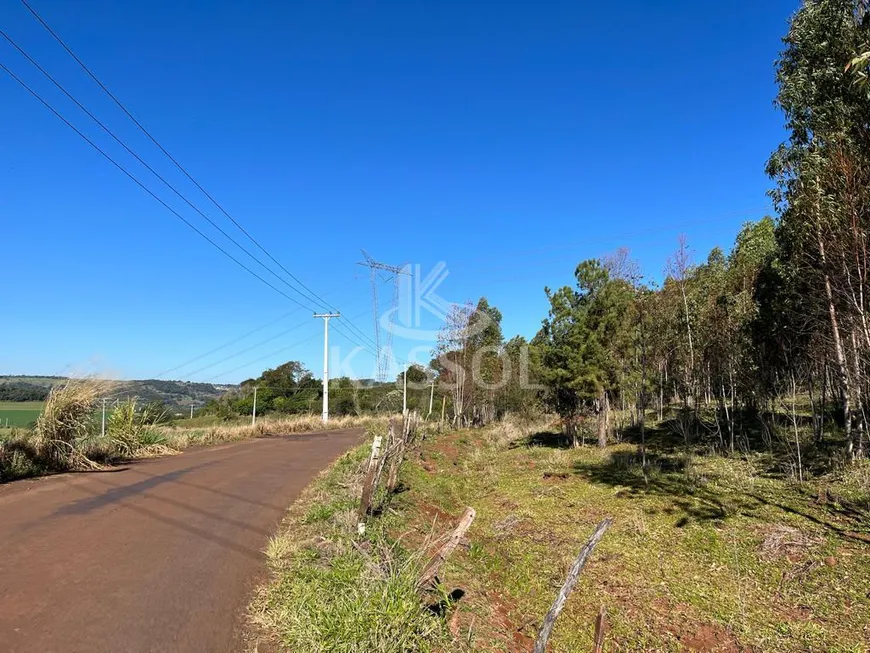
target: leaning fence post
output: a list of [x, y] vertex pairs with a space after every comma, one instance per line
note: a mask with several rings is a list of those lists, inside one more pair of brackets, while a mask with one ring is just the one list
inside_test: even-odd
[[575, 588], [578, 578], [584, 567], [589, 556], [604, 534], [612, 524], [612, 518], [607, 518], [597, 525], [595, 531], [582, 550], [572, 566], [564, 583], [561, 588], [557, 597], [546, 616], [535, 643], [532, 653], [545, 653], [547, 643], [556, 620], [564, 608], [567, 599]]
[[365, 519], [370, 509], [374, 483], [379, 467], [379, 457], [382, 439], [382, 435], [375, 435], [372, 445], [372, 450], [364, 483], [358, 514], [358, 535], [365, 535]]
[[403, 461], [407, 442], [406, 438], [401, 437], [397, 439], [389, 453], [389, 468], [386, 488], [388, 492], [393, 492], [397, 486], [399, 469]]
[[418, 588], [424, 588], [430, 585], [434, 580], [446, 560], [457, 547], [475, 519], [476, 513], [473, 508], [467, 507], [457, 526], [426, 567], [421, 576], [418, 582]]

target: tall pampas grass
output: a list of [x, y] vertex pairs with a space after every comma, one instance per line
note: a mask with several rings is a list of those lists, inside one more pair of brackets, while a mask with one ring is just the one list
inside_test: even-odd
[[53, 387], [45, 403], [43, 410], [36, 423], [31, 442], [44, 464], [51, 469], [58, 471], [73, 469], [92, 469], [99, 466], [81, 452], [79, 445], [80, 441], [87, 437], [96, 403], [99, 397], [104, 395], [109, 386], [108, 382], [90, 378], [84, 379], [70, 379], [66, 383]]

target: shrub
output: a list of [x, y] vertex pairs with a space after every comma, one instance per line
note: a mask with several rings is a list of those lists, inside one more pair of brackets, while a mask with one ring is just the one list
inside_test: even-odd
[[114, 408], [107, 419], [107, 436], [117, 455], [123, 458], [129, 458], [144, 454], [162, 453], [165, 448], [165, 438], [154, 428], [154, 424], [160, 421], [165, 410], [155, 407], [152, 403], [139, 408], [135, 399], [128, 399]]

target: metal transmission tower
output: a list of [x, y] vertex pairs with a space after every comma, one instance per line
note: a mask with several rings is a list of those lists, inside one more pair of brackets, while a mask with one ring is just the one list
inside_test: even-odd
[[[395, 309], [398, 301], [399, 289], [399, 277], [403, 274], [409, 274], [404, 265], [400, 266], [393, 266], [374, 260], [365, 250], [361, 250], [365, 260], [357, 264], [369, 268], [371, 284], [375, 342], [376, 346], [377, 366], [377, 379], [382, 382], [386, 380], [387, 368], [387, 362], [382, 355], [380, 328], [379, 319], [380, 315], [378, 295], [378, 285], [377, 281], [378, 271], [392, 273], [394, 282], [394, 288], [391, 309]], [[391, 351], [392, 341], [392, 328], [387, 328], [387, 349]]]

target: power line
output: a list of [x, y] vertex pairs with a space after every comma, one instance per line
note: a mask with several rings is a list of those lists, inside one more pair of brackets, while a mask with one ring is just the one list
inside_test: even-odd
[[277, 323], [298, 312], [300, 309], [297, 308], [246, 333], [230, 340], [219, 346], [204, 353], [194, 357], [182, 363], [157, 374], [154, 378], [157, 379], [165, 375], [175, 371], [224, 349], [272, 325]]
[[[99, 79], [96, 75], [25, 0], [21, 2], [34, 17], [75, 61], [83, 70], [178, 169], [261, 251], [276, 265], [305, 290], [308, 296], [279, 275], [229, 235], [125, 144], [88, 110], [7, 35], [3, 33], [4, 37], [83, 111], [133, 156], [186, 203], [234, 244], [262, 267], [306, 301], [313, 301], [316, 305], [337, 311], [337, 309], [316, 293], [282, 264], [233, 217], [166, 149], [132, 114], [126, 107]], [[357, 333], [363, 340], [375, 342], [352, 322], [347, 322], [348, 328]]]
[[[284, 266], [253, 237], [159, 142], [133, 115], [126, 107], [100, 80], [96, 75], [75, 53], [26, 0], [22, 0], [22, 4], [83, 70], [178, 169], [265, 255], [308, 293], [309, 297], [275, 272], [228, 234], [131, 149], [70, 93], [4, 32], [0, 32], [20, 53], [108, 134], [189, 206], [236, 246], [277, 279], [306, 300], [335, 311], [339, 310], [313, 291]], [[179, 214], [134, 176], [101, 149], [27, 85], [4, 66], [3, 69], [39, 100], [59, 118], [149, 194], [201, 236], [248, 272], [283, 296], [300, 306], [310, 308], [276, 288], [230, 254]], [[370, 347], [358, 341], [357, 336], [375, 345], [375, 356], [378, 356], [376, 341], [366, 334], [348, 319], [345, 323], [350, 331], [358, 335], [344, 334], [346, 338], [370, 351]]]
[[303, 308], [311, 309], [272, 284], [240, 261], [194, 225], [146, 186], [136, 177], [107, 153], [76, 127], [35, 91], [16, 75], [0, 61], [0, 68], [32, 95], [68, 127], [84, 140], [95, 150], [121, 171], [145, 192], [205, 240], [240, 267], [260, 281], [287, 299]]
[[[320, 336], [319, 332], [309, 337], [269, 353], [256, 359], [248, 361], [245, 363], [230, 370], [221, 373], [209, 378], [208, 382], [221, 377], [238, 371], [263, 360], [266, 360], [295, 347], [310, 341]], [[215, 363], [215, 365], [235, 357], [254, 348], [254, 346], [242, 352], [238, 352], [233, 355]], [[274, 339], [274, 338], [258, 343], [259, 346]], [[342, 333], [346, 338], [348, 334]], [[309, 323], [307, 319], [305, 323]], [[358, 343], [354, 343], [361, 347]]]
[[[20, 53], [121, 146], [188, 205], [231, 242], [277, 279], [306, 301], [312, 301], [318, 306], [334, 309], [324, 298], [316, 293], [284, 266], [231, 215], [160, 143], [132, 114], [116, 96], [109, 90], [36, 11], [25, 0], [21, 2], [39, 22], [92, 79], [133, 122], [188, 179], [261, 251], [274, 263], [307, 292], [308, 296], [274, 271], [226, 232], [129, 147], [43, 68], [22, 48], [4, 32], [0, 32]], [[364, 340], [373, 341], [352, 322], [348, 322], [348, 328], [354, 331]], [[300, 302], [293, 300], [297, 304], [304, 306]], [[355, 340], [349, 334], [348, 339]]]
[[305, 294], [287, 281], [264, 263], [234, 238], [191, 201], [170, 182], [132, 149], [47, 71], [41, 65], [4, 31], [0, 29], [0, 35], [8, 42], [31, 64], [39, 71], [107, 134], [186, 204], [226, 238], [255, 262], [286, 286], [299, 295], [306, 301], [312, 301]]
[[[308, 299], [325, 308], [331, 308], [328, 303], [285, 267], [252, 236], [167, 150], [133, 115], [125, 106], [100, 80], [91, 70], [31, 6], [26, 0], [21, 2], [35, 18], [88, 75], [142, 132], [220, 211], [226, 217], [264, 254], [310, 295]], [[302, 292], [297, 290], [300, 294], [304, 296]]]
[[208, 369], [210, 369], [222, 363], [249, 352], [263, 345], [273, 341], [291, 332], [296, 330], [309, 323], [308, 318], [306, 320], [288, 329], [235, 353], [190, 372], [186, 375], [192, 376]]
[[210, 383], [219, 378], [238, 371], [251, 365], [273, 357], [277, 355], [321, 336], [319, 332], [311, 336], [287, 346], [281, 348], [254, 360], [246, 362], [242, 365], [209, 378], [206, 382]]

